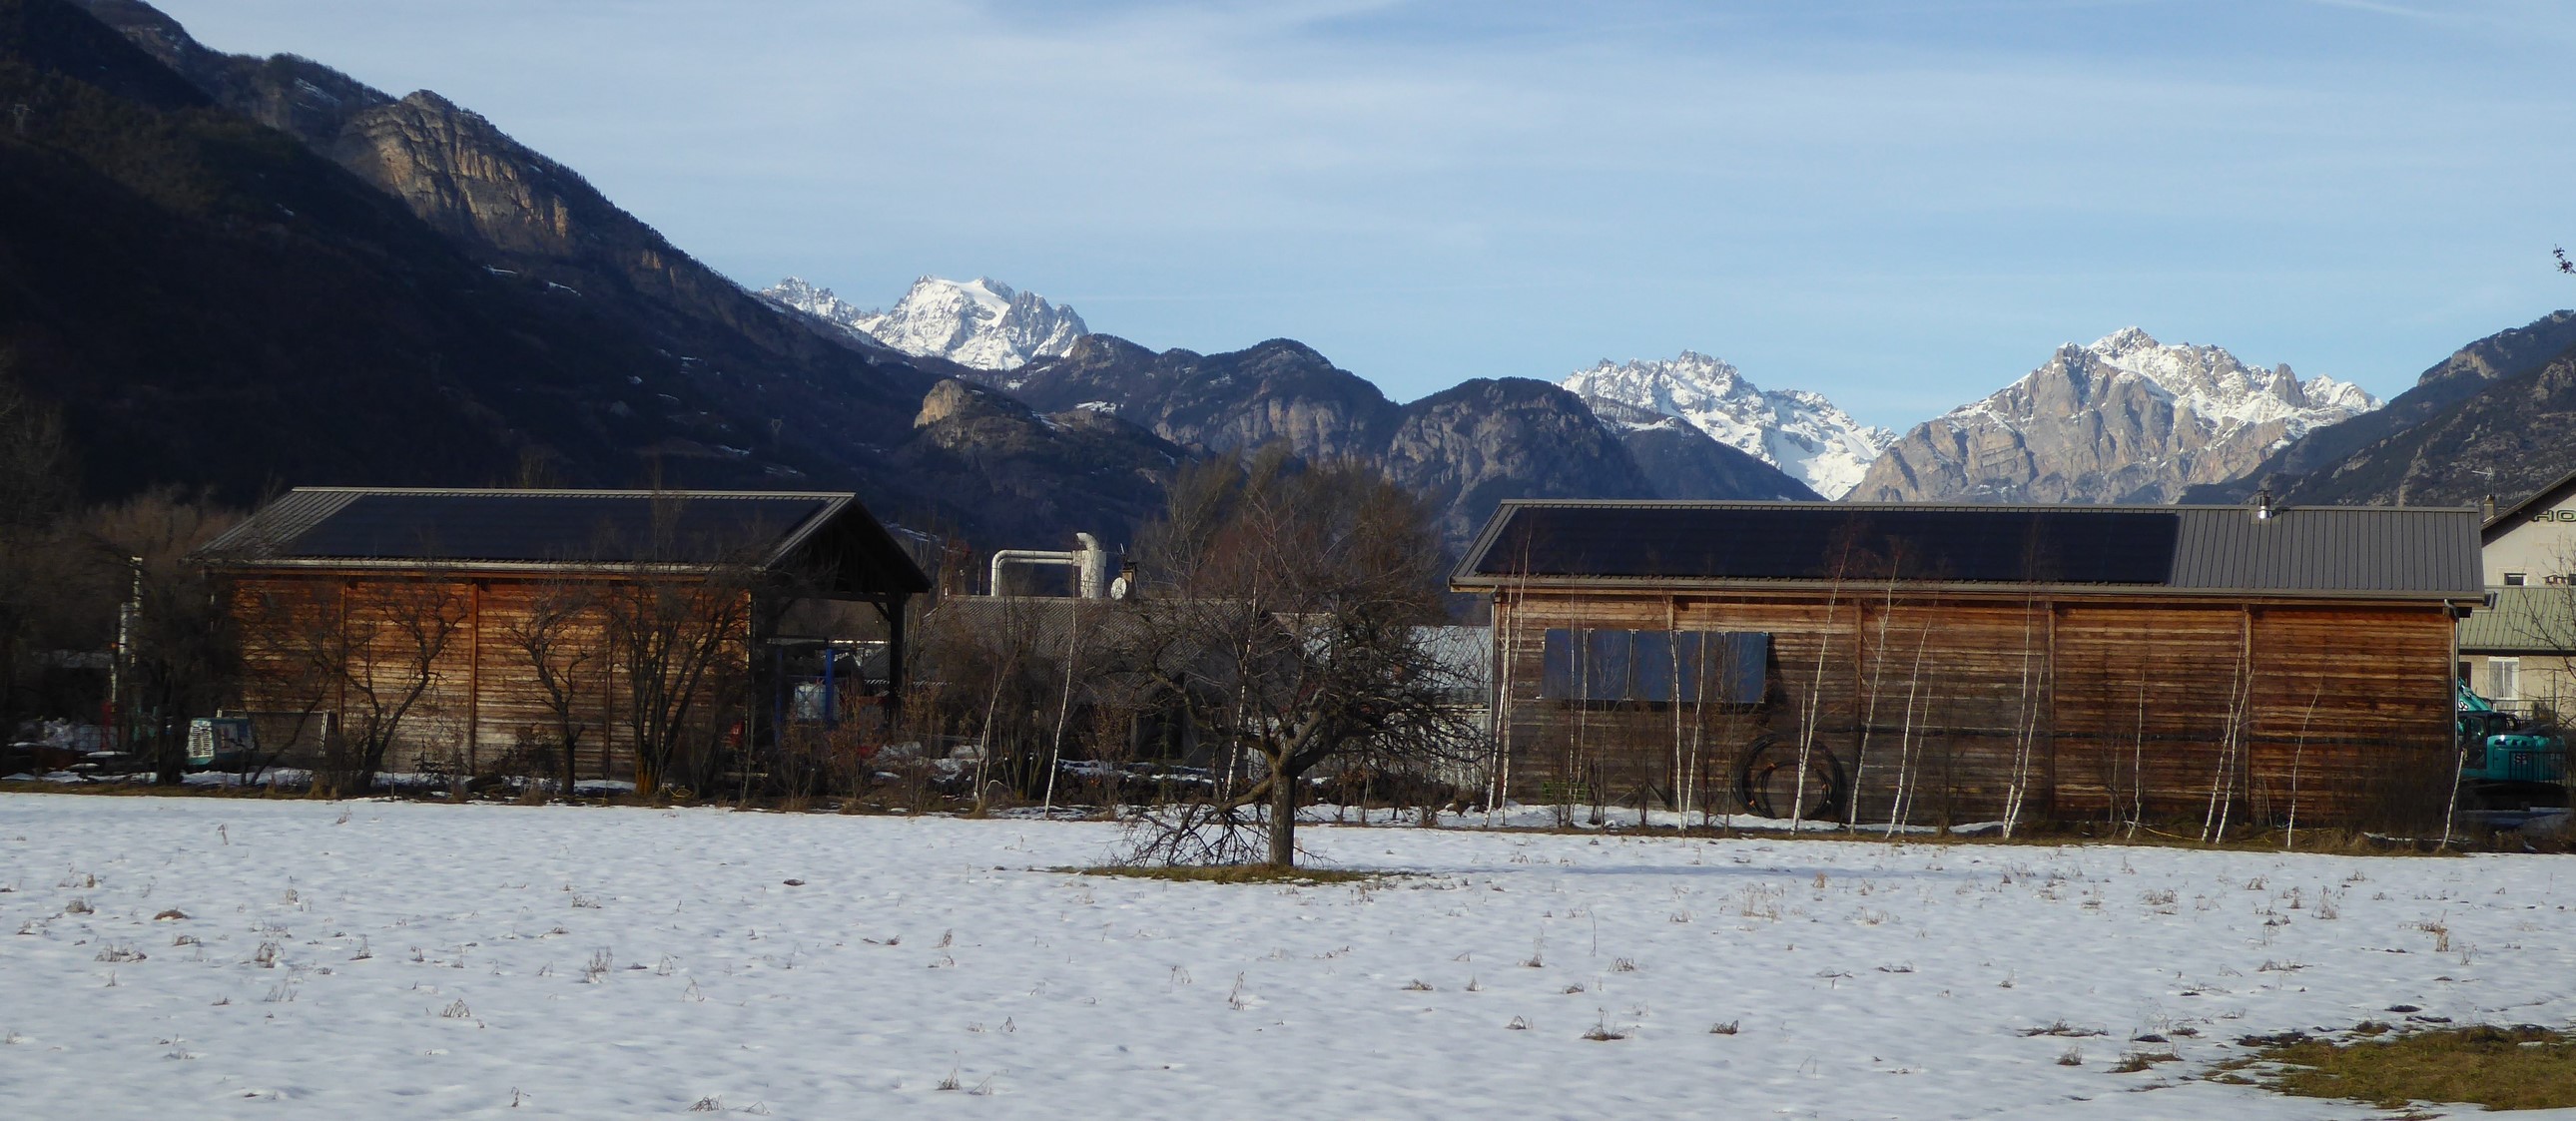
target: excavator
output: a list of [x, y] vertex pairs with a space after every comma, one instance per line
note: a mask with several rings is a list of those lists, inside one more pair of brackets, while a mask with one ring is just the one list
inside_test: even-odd
[[2460, 776], [2463, 805], [2492, 819], [2540, 817], [2568, 812], [2568, 741], [2555, 725], [2529, 720], [2497, 709], [2493, 703], [2461, 684], [2457, 691], [2456, 715], [2463, 758]]

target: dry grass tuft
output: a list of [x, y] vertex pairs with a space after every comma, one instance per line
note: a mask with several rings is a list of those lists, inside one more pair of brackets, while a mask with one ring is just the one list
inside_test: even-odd
[[2113, 1073], [2135, 1073], [2147, 1070], [2156, 1064], [2178, 1061], [2179, 1056], [2170, 1051], [2144, 1051], [2132, 1050], [2123, 1055], [2121, 1059], [2110, 1068]]
[[2048, 1036], [2070, 1038], [2082, 1038], [2100, 1036], [2107, 1034], [2103, 1029], [2093, 1027], [2072, 1025], [2062, 1019], [2045, 1026], [2022, 1029], [2019, 1034], [2026, 1037]]
[[2364, 1101], [2385, 1109], [2400, 1109], [2415, 1101], [2472, 1103], [2497, 1111], [2576, 1107], [2576, 1035], [2529, 1025], [2506, 1027], [2472, 1026], [2397, 1033], [2341, 1043], [2316, 1039], [2291, 1040], [2268, 1046], [2259, 1053], [2259, 1061], [2278, 1065], [2278, 1071], [2262, 1078], [2263, 1085], [2285, 1094]]

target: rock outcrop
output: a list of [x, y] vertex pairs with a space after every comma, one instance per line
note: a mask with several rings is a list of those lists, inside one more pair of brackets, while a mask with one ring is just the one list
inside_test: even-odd
[[2156, 503], [2174, 500], [2193, 484], [2225, 482], [2255, 469], [2266, 455], [2315, 428], [2370, 411], [2380, 404], [2357, 387], [2325, 377], [2302, 381], [2284, 365], [2267, 371], [2248, 368], [2221, 347], [2162, 344], [2131, 327], [2086, 346], [2063, 345], [2048, 362], [1998, 393], [1911, 429], [1875, 461], [1849, 499], [1873, 501]]
[[1398, 409], [1372, 383], [1336, 366], [1315, 350], [1292, 340], [1272, 339], [1238, 351], [1207, 355], [1176, 349], [1155, 353], [1117, 337], [1094, 334], [1078, 340], [1068, 354], [995, 376], [994, 382], [1042, 409], [1084, 408], [1113, 413], [1176, 443], [1214, 450], [1244, 449], [1282, 442], [1298, 457], [1313, 461], [1347, 458], [1377, 459], [1397, 419]]
[[1504, 498], [1656, 498], [1658, 493], [1615, 435], [1573, 394], [1543, 381], [1513, 378], [1472, 380], [1409, 404], [1382, 457], [1389, 474], [1421, 495], [1440, 513], [1443, 537], [1456, 544], [1472, 539]]

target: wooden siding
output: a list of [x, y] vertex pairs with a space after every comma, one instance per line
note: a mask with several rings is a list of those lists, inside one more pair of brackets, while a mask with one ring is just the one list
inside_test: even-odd
[[[1830, 752], [1849, 779], [1848, 815], [1858, 820], [1956, 823], [2005, 817], [2019, 776], [2021, 821], [2203, 820], [2223, 811], [2231, 823], [2300, 823], [2398, 825], [2423, 811], [2427, 790], [2446, 790], [2451, 741], [2450, 618], [2442, 606], [2014, 597], [1910, 599], [1885, 593], [1845, 597], [1532, 591], [1500, 594], [1493, 610], [1504, 778], [1514, 797], [1612, 806], [1675, 805], [1734, 811], [1734, 769], [1746, 745], [1763, 736]], [[1540, 698], [1542, 633], [1557, 627], [1769, 632], [1768, 697], [1758, 706], [1578, 703]]]
[[[244, 685], [236, 707], [258, 714], [264, 741], [274, 744], [294, 736], [287, 763], [312, 765], [326, 727], [345, 729], [366, 706], [363, 683], [371, 674], [389, 691], [411, 681], [421, 644], [405, 623], [427, 611], [449, 612], [453, 628], [430, 667], [430, 680], [416, 705], [402, 717], [383, 764], [390, 771], [412, 771], [434, 767], [462, 773], [561, 773], [555, 714], [525, 641], [544, 601], [592, 589], [552, 580], [491, 578], [409, 578], [397, 575], [263, 574], [239, 574], [228, 582], [229, 605], [241, 634]], [[576, 757], [577, 778], [633, 779], [635, 739], [625, 707], [628, 680], [613, 663], [605, 609], [594, 605], [572, 614], [555, 632], [566, 653], [557, 657], [582, 730]], [[710, 683], [693, 703], [701, 714], [732, 711]], [[725, 659], [747, 669], [744, 637], [735, 635]], [[342, 648], [352, 669], [343, 681], [330, 671]]]

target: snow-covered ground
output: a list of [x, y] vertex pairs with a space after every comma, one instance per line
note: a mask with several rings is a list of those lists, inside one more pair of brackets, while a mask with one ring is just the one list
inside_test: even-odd
[[[1108, 824], [381, 802], [1, 795], [0, 1092], [23, 1111], [86, 1117], [628, 1117], [716, 1110], [841, 1119], [911, 1109], [964, 1117], [2358, 1117], [2374, 1111], [2191, 1079], [2246, 1034], [2421, 1017], [2563, 1026], [2576, 1016], [2576, 863], [2556, 857], [2361, 858], [2117, 848], [1652, 839], [1403, 828], [1312, 828], [1305, 839], [1320, 864], [1425, 873], [1369, 886], [1242, 886], [1066, 876], [1046, 868], [1103, 861], [1121, 838]], [[2124, 1075], [2109, 1068], [2145, 1033], [2166, 1036], [2183, 1060]]]

